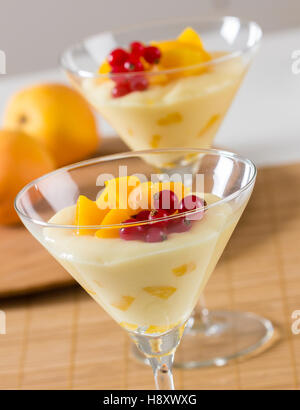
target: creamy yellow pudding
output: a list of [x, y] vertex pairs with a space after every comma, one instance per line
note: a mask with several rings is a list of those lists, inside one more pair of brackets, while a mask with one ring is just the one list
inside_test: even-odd
[[185, 147], [196, 147], [207, 148], [211, 147], [214, 137], [239, 87], [246, 69], [240, 58], [234, 58], [212, 66], [209, 70], [198, 75], [182, 77], [163, 85], [150, 86], [147, 90], [132, 92], [120, 98], [112, 98], [113, 81], [105, 81], [101, 83], [94, 79], [84, 79], [81, 90], [85, 96], [114, 128], [132, 150], [140, 150], [154, 148]]
[[[149, 243], [138, 241], [124, 241], [119, 238], [105, 239], [87, 235], [77, 236], [72, 229], [45, 228], [41, 240], [48, 250], [82, 286], [118, 323], [131, 330], [139, 329], [152, 333], [160, 333], [186, 320], [190, 315], [243, 210], [234, 211], [228, 203], [215, 205], [207, 210], [202, 220], [195, 221], [189, 232], [169, 234], [166, 241], [155, 243]], [[73, 224], [75, 213], [75, 206], [60, 210], [49, 222], [59, 224]], [[206, 194], [204, 199], [209, 203], [217, 201], [215, 196]]]

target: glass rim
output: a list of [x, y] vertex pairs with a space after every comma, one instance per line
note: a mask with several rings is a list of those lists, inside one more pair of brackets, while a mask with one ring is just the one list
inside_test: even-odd
[[[254, 184], [257, 174], [257, 170], [256, 166], [251, 160], [229, 151], [216, 149], [186, 148], [167, 148], [163, 149], [159, 149], [136, 151], [132, 151], [99, 157], [94, 158], [82, 161], [59, 168], [32, 181], [23, 187], [17, 195], [14, 202], [14, 207], [18, 215], [27, 221], [45, 228], [66, 229], [87, 229], [96, 231], [102, 229], [119, 229], [123, 227], [146, 225], [155, 225], [156, 223], [194, 215], [201, 211], [205, 211], [221, 204], [226, 203], [237, 197], [243, 192], [247, 190], [250, 186]], [[25, 214], [18, 206], [18, 202], [28, 189], [49, 177], [68, 171], [108, 161], [154, 154], [167, 153], [177, 153], [175, 152], [202, 154], [208, 154], [237, 160], [250, 166], [252, 173], [246, 185], [227, 196], [211, 204], [181, 213], [174, 214], [166, 217], [155, 219], [155, 222], [147, 220], [135, 222], [106, 225], [80, 225], [56, 224], [43, 221], [33, 218]]]
[[174, 74], [191, 69], [198, 69], [221, 63], [243, 55], [259, 46], [262, 38], [263, 33], [259, 24], [252, 20], [244, 20], [236, 16], [222, 16], [224, 17], [198, 18], [199, 17], [173, 19], [154, 21], [142, 24], [131, 25], [119, 30], [111, 30], [115, 34], [120, 34], [135, 29], [140, 29], [158, 26], [175, 24], [186, 22], [192, 23], [211, 22], [223, 22], [228, 19], [234, 19], [244, 25], [252, 25], [256, 28], [258, 35], [254, 43], [250, 46], [246, 46], [228, 53], [225, 55], [214, 58], [206, 62], [191, 65], [184, 67], [173, 68], [154, 72], [141, 71], [125, 73], [116, 73], [112, 74], [108, 73], [103, 74], [96, 72], [92, 72], [87, 70], [83, 70], [78, 67], [74, 69], [70, 67], [66, 60], [66, 56], [77, 47], [81, 47], [85, 41], [91, 38], [96, 37], [101, 34], [101, 32], [84, 38], [84, 39], [70, 46], [62, 52], [59, 59], [61, 67], [67, 72], [82, 78], [98, 79], [119, 78], [123, 77], [130, 78], [130, 77], [143, 74], [150, 77], [165, 74]]

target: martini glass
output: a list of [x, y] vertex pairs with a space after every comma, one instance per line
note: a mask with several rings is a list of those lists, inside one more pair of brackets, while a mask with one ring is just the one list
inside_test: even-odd
[[[40, 178], [27, 185], [18, 195], [15, 202], [15, 207], [23, 223], [30, 232], [103, 308], [106, 312], [124, 328], [152, 366], [157, 389], [173, 389], [172, 366], [175, 351], [179, 343], [186, 324], [216, 264], [250, 197], [256, 177], [256, 169], [252, 162], [226, 151], [191, 149], [140, 151], [93, 159], [62, 168]], [[206, 206], [163, 218], [159, 221], [165, 223], [189, 223], [190, 228], [183, 232], [169, 233], [167, 239], [161, 242], [125, 241], [120, 238], [98, 238], [94, 233], [105, 230], [120, 229], [125, 224], [116, 224], [92, 226], [79, 226], [83, 230], [87, 230], [88, 234], [78, 235], [78, 227], [75, 223], [75, 205], [80, 194], [94, 200], [98, 197], [103, 180], [118, 176], [125, 166], [128, 174], [142, 176], [148, 180], [155, 178], [161, 182], [182, 179], [186, 187], [193, 192], [200, 192], [206, 201]], [[178, 159], [175, 167], [162, 172], [152, 165], [155, 156], [168, 156], [175, 153]], [[150, 220], [130, 222], [131, 227], [146, 225], [148, 230], [152, 228]]]
[[[115, 32], [103, 32], [88, 38], [66, 50], [61, 57], [61, 63], [70, 81], [86, 98], [132, 150], [183, 147], [210, 148], [217, 131], [223, 120], [259, 46], [262, 35], [260, 27], [255, 22], [244, 22], [234, 16], [214, 19], [201, 19], [197, 18], [170, 22], [157, 22]], [[211, 53], [212, 59], [208, 62], [177, 68], [155, 71], [145, 71], [138, 73], [98, 74], [99, 67], [114, 48], [121, 47], [128, 48], [130, 43], [137, 40], [147, 44], [153, 41], [158, 41], [176, 39], [183, 30], [190, 25], [200, 36], [206, 49]], [[147, 90], [133, 92], [118, 98], [113, 98], [112, 90], [115, 85], [125, 80], [132, 84], [141, 78], [150, 85]], [[162, 158], [158, 156], [152, 159], [159, 166], [164, 166], [163, 159], [167, 164], [176, 159], [176, 153]]]

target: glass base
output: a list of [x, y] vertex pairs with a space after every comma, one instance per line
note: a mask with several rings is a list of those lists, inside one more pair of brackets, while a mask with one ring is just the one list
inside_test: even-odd
[[[227, 364], [230, 360], [261, 352], [262, 347], [267, 347], [274, 333], [274, 329], [272, 323], [268, 320], [257, 315], [251, 313], [224, 311], [211, 311], [204, 316], [205, 320], [200, 320], [192, 317], [188, 322], [181, 343], [176, 352], [174, 367], [187, 369], [211, 366], [222, 366]], [[147, 359], [133, 345], [132, 352], [134, 358], [143, 363], [147, 363]]]

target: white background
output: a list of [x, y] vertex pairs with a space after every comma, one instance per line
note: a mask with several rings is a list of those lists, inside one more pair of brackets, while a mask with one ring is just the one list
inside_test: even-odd
[[0, 0], [0, 48], [7, 53], [7, 70], [9, 75], [13, 74], [40, 70], [55, 67], [59, 54], [65, 47], [87, 35], [108, 29], [113, 29], [139, 22], [178, 17], [186, 17], [208, 15], [234, 15], [257, 21], [265, 31], [291, 27], [300, 27], [300, 0], [295, 0]]

